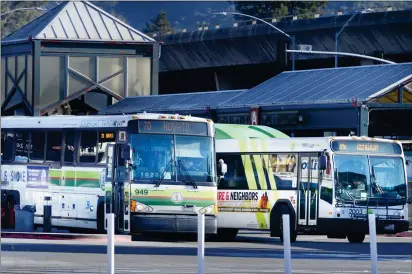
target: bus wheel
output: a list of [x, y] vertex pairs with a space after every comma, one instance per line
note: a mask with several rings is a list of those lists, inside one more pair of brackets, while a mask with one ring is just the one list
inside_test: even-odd
[[350, 243], [361, 243], [363, 242], [365, 238], [365, 234], [361, 233], [352, 233], [348, 235], [347, 234], [347, 238], [349, 242]]
[[227, 241], [229, 242], [234, 241], [237, 235], [239, 230], [238, 229], [230, 228], [218, 228], [216, 239], [219, 241]]
[[98, 234], [105, 234], [105, 224], [104, 207], [104, 203], [102, 203], [98, 206], [97, 217], [97, 230]]
[[290, 218], [290, 242], [292, 243], [296, 242], [297, 236], [297, 232], [295, 228], [295, 222], [291, 217], [290, 211], [286, 205], [281, 205], [279, 212], [278, 222], [280, 231], [280, 239], [282, 243], [283, 241], [283, 220], [282, 216], [285, 214], [289, 214]]

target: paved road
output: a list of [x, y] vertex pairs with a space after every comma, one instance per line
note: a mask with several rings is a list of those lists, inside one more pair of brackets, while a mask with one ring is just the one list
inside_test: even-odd
[[[77, 240], [52, 240], [2, 239], [1, 268], [1, 273], [106, 273], [106, 252], [105, 239], [94, 238]], [[128, 237], [121, 236], [116, 239], [116, 254], [115, 261], [116, 273], [160, 273], [177, 274], [196, 273], [196, 242], [189, 239], [158, 239], [142, 238], [137, 242], [130, 242]], [[242, 232], [235, 242], [206, 242], [206, 273], [283, 273], [283, 252], [282, 245], [278, 239], [270, 238], [264, 233]], [[297, 242], [292, 245], [292, 263], [293, 273], [325, 274], [330, 273], [370, 273], [369, 249], [368, 240], [363, 244], [350, 244], [343, 240], [328, 239], [322, 236], [299, 236]], [[396, 274], [407, 274], [412, 273], [412, 238], [382, 237], [378, 236], [379, 273]]]

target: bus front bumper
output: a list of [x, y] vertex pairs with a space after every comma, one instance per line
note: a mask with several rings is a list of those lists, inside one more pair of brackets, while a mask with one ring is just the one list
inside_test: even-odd
[[[345, 232], [345, 234], [352, 233], [362, 233], [369, 234], [369, 224], [367, 219], [358, 220], [356, 219], [318, 219], [318, 226], [320, 231], [321, 229], [323, 233], [327, 234], [331, 233], [334, 234], [338, 232]], [[376, 220], [376, 226], [377, 234], [395, 234], [401, 232], [408, 231], [409, 227], [409, 222], [406, 220]]]
[[[149, 214], [136, 214], [131, 216], [131, 234], [150, 232], [177, 233], [197, 233], [198, 223], [198, 219], [197, 215], [183, 215]], [[205, 215], [205, 234], [217, 234], [217, 217], [213, 216]]]

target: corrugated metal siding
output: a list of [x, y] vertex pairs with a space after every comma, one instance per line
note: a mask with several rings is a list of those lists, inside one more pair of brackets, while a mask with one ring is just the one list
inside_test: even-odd
[[78, 1], [80, 2], [69, 1], [61, 4], [14, 33], [4, 38], [2, 42], [11, 42], [17, 40], [22, 40], [27, 39], [31, 36], [36, 39], [80, 40], [101, 41], [123, 41], [146, 42], [153, 42], [155, 40], [126, 24], [90, 3], [86, 1]]

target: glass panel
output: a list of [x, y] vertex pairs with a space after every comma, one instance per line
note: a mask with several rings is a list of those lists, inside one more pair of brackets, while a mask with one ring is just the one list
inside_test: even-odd
[[123, 73], [120, 74], [108, 81], [102, 84], [105, 87], [109, 89], [113, 92], [119, 95], [123, 96], [124, 94], [124, 84]]
[[100, 81], [122, 70], [123, 68], [123, 59], [119, 57], [99, 57], [99, 77], [98, 81]]
[[128, 88], [127, 95], [128, 97], [135, 96], [143, 96], [151, 94], [151, 58], [142, 58], [128, 57], [128, 67], [127, 74]]
[[25, 76], [24, 74], [18, 85], [23, 94], [25, 94]]
[[272, 173], [276, 184], [276, 188], [279, 190], [292, 190], [297, 188], [297, 158], [296, 154], [271, 154], [269, 161], [269, 169]]
[[8, 87], [7, 95], [10, 94], [10, 93], [14, 87], [14, 84], [12, 80], [8, 75], [7, 77], [7, 89]]
[[61, 157], [62, 137], [62, 133], [60, 132], [48, 132], [47, 135], [47, 144], [46, 157], [46, 161], [59, 162], [61, 161]]
[[69, 72], [69, 95], [80, 91], [90, 86], [90, 83], [76, 76], [72, 75]]
[[73, 163], [74, 159], [75, 151], [75, 133], [73, 132], [67, 132], [65, 135], [65, 143], [64, 162], [67, 163]]
[[178, 164], [177, 171], [179, 181], [187, 182], [190, 180], [197, 182], [212, 182], [214, 177], [213, 158], [212, 152], [213, 144], [211, 137], [185, 136], [176, 136], [176, 159]]
[[5, 58], [1, 58], [1, 84], [0, 82], [1, 88], [1, 104], [2, 104], [5, 98], [5, 84], [6, 76], [5, 78], [6, 73], [5, 68]]
[[24, 131], [20, 132], [16, 132], [15, 152], [15, 161], [22, 162], [27, 162], [28, 160], [29, 137], [29, 132], [27, 131]]
[[13, 57], [9, 57], [7, 58], [8, 66], [8, 72], [13, 76], [11, 77], [16, 78], [15, 75], [15, 61], [16, 63], [15, 59], [16, 59], [14, 55]]
[[97, 132], [93, 131], [84, 131], [86, 132], [81, 132], [81, 140], [79, 154], [79, 161], [82, 163], [95, 163], [96, 161], [96, 154], [97, 148], [96, 150], [97, 138]]
[[107, 105], [107, 101], [108, 95], [101, 93], [93, 92], [89, 92], [85, 94], [85, 101], [88, 105], [97, 110], [100, 110], [106, 107]]
[[95, 80], [95, 70], [96, 72], [94, 58], [92, 57], [74, 57], [70, 56], [69, 59], [69, 67], [76, 71], [93, 80]]
[[146, 183], [151, 180], [159, 180], [163, 175], [163, 180], [175, 180], [175, 174], [173, 166], [174, 159], [173, 142], [173, 136], [169, 135], [135, 134], [131, 134], [130, 140], [132, 148], [133, 174], [133, 180], [137, 182], [142, 180]]
[[25, 57], [24, 55], [22, 56], [17, 56], [17, 66], [18, 72], [17, 70], [16, 80], [17, 80], [25, 68]]
[[40, 109], [42, 109], [53, 103], [57, 102], [60, 98], [61, 89], [63, 88], [63, 74], [64, 70], [63, 63], [63, 57], [53, 56], [41, 56], [41, 66], [40, 93]]
[[373, 197], [383, 197], [388, 198], [397, 199], [406, 197], [406, 187], [404, 165], [402, 159], [399, 157], [388, 157], [370, 156], [370, 160], [372, 181], [372, 187], [371, 189]]
[[12, 160], [13, 152], [13, 143], [15, 138], [14, 137], [14, 133], [8, 132], [3, 132], [2, 130], [1, 135], [1, 139], [2, 137], [1, 144], [1, 160], [5, 161], [9, 161]]
[[331, 161], [330, 156], [327, 152], [327, 167], [325, 171], [322, 174], [321, 188], [320, 199], [324, 200], [330, 204], [332, 204], [333, 198], [333, 185], [331, 169]]
[[26, 96], [29, 103], [32, 104], [32, 84], [33, 86], [32, 79], [33, 72], [32, 69], [32, 56], [28, 54], [27, 59], [26, 75], [27, 81], [27, 85]]
[[38, 132], [34, 131], [36, 132], [32, 132], [31, 139], [31, 148], [29, 156], [30, 156], [30, 161], [38, 161], [43, 162], [45, 158], [45, 152], [44, 150], [45, 146], [45, 142], [46, 136], [45, 132]]

